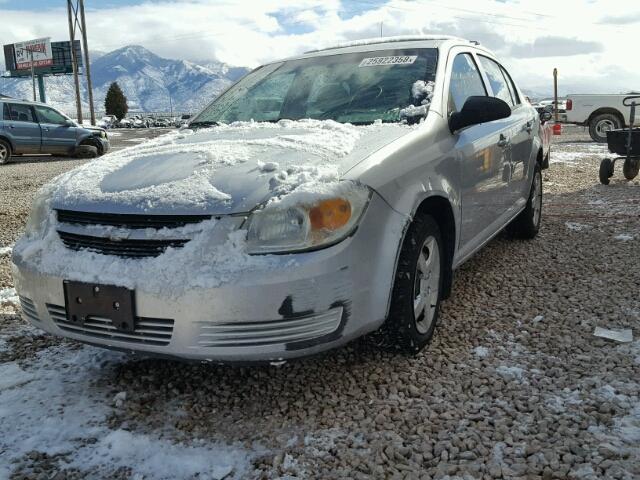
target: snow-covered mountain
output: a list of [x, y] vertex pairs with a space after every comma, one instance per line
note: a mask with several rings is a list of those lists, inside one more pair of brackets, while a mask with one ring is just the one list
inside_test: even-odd
[[[165, 59], [140, 46], [128, 46], [108, 53], [96, 52], [92, 59], [92, 74], [95, 106], [97, 111], [103, 111], [106, 92], [111, 82], [117, 81], [127, 97], [130, 111], [169, 111], [171, 106], [175, 112], [195, 112], [210, 101], [229, 85], [246, 73], [248, 69], [241, 67], [233, 67], [217, 62], [207, 62], [205, 66], [183, 60]], [[72, 76], [45, 78], [47, 102], [59, 108], [73, 117], [75, 113], [75, 100]], [[32, 98], [30, 79], [16, 79], [2, 78], [0, 82], [0, 93], [19, 98]], [[83, 106], [88, 108], [84, 77], [81, 79]]]

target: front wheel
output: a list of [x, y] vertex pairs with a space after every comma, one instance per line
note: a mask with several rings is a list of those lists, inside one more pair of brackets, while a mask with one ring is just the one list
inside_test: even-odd
[[446, 266], [446, 260], [441, 232], [437, 222], [429, 215], [421, 215], [415, 217], [406, 234], [398, 261], [390, 308], [389, 316], [378, 334], [379, 342], [393, 349], [410, 354], [416, 354], [429, 343], [433, 335], [437, 321], [440, 302], [442, 294], [444, 273]]
[[536, 163], [534, 170], [533, 180], [529, 196], [525, 208], [507, 227], [507, 231], [515, 237], [525, 239], [531, 239], [536, 236], [540, 228], [542, 207], [542, 178], [540, 165]]

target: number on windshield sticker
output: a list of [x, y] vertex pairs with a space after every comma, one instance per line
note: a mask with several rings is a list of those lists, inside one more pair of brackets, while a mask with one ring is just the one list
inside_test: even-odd
[[417, 58], [417, 56], [387, 56], [385, 57], [375, 57], [365, 58], [360, 62], [359, 67], [385, 66], [392, 65], [404, 65], [413, 64]]

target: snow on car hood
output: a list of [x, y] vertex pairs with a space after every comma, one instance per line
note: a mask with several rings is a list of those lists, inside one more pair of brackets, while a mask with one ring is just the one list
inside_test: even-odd
[[332, 182], [338, 180], [349, 169], [380, 148], [410, 131], [414, 128], [406, 125], [377, 123], [367, 126], [356, 126], [329, 121], [306, 120], [294, 121], [284, 120], [277, 123], [244, 122], [204, 129], [177, 131], [136, 146], [112, 153], [99, 160], [88, 163], [58, 178], [52, 188], [51, 204], [54, 208], [119, 213], [185, 214], [193, 213], [224, 214], [246, 212], [270, 198], [282, 195], [308, 182]]

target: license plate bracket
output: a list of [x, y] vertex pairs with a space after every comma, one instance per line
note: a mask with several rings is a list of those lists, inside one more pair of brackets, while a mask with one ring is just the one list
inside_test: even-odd
[[114, 327], [121, 332], [134, 332], [135, 328], [135, 292], [125, 287], [63, 280], [67, 320], [74, 324], [83, 326], [89, 317], [98, 317], [102, 319], [109, 319]]

